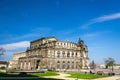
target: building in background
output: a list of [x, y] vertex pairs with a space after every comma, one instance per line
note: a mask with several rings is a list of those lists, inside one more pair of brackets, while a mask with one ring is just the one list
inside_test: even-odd
[[0, 61], [0, 68], [7, 68], [9, 63], [6, 61]]
[[[120, 71], [120, 64], [114, 64], [113, 67], [113, 69], [119, 69]], [[110, 69], [112, 69], [112, 66], [107, 67]]]
[[41, 38], [37, 40], [31, 41], [30, 43], [30, 47], [23, 53], [25, 54], [21, 53], [14, 54], [13, 60], [12, 60], [14, 64], [13, 63], [11, 67], [18, 69], [25, 70], [39, 70], [40, 68], [53, 69], [58, 70], [62, 70], [66, 69], [69, 70], [73, 70], [81, 68], [83, 69], [87, 69], [89, 68], [89, 64], [88, 49], [83, 40], [79, 39], [78, 42], [78, 43], [71, 42], [67, 41], [60, 41], [54, 37], [44, 37], [42, 38]]

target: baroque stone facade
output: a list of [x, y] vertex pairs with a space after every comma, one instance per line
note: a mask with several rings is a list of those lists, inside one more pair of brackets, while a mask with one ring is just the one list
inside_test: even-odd
[[21, 56], [18, 60], [18, 64], [17, 68], [21, 69], [22, 70], [39, 70], [41, 68], [53, 69], [58, 70], [70, 69], [71, 70], [80, 68], [87, 69], [89, 68], [89, 64], [88, 49], [86, 45], [85, 46], [84, 41], [79, 39], [78, 42], [79, 43], [75, 43], [67, 41], [60, 41], [54, 37], [43, 37], [43, 38], [36, 40], [30, 42], [30, 46], [26, 51], [26, 56], [22, 57]]

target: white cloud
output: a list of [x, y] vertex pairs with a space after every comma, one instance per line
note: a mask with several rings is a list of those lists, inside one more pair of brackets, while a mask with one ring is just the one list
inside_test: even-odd
[[[42, 35], [42, 37], [46, 35], [51, 32], [52, 32], [52, 29], [47, 27], [38, 27], [40, 28], [35, 28], [33, 29], [28, 33], [21, 35], [12, 34], [8, 33], [2, 34], [1, 33], [0, 38], [2, 38], [0, 41], [0, 42], [10, 42], [17, 41], [26, 40], [30, 40], [31, 39], [32, 41], [32, 38], [40, 38]], [[8, 40], [9, 37], [9, 41]]]
[[13, 38], [14, 40], [18, 40], [28, 38], [34, 37], [38, 37], [42, 36], [51, 31], [51, 29], [47, 27], [39, 27], [41, 28], [36, 28], [31, 31], [30, 33], [20, 36]]
[[92, 19], [87, 23], [82, 26], [83, 29], [87, 28], [91, 25], [97, 23], [108, 21], [116, 19], [119, 19], [120, 17], [120, 13], [113, 13], [115, 14], [106, 15], [102, 16]]
[[14, 50], [18, 49], [25, 48], [29, 47], [30, 43], [29, 41], [23, 41], [19, 42], [7, 44], [0, 45], [0, 47], [2, 47], [6, 49], [7, 50]]
[[120, 13], [114, 13], [116, 14], [106, 15], [102, 16], [92, 20], [94, 21], [92, 22], [102, 22], [111, 20], [120, 18]]
[[108, 30], [105, 31], [99, 31], [92, 33], [86, 33], [81, 36], [84, 38], [94, 38], [95, 36], [95, 38], [99, 36], [104, 35], [112, 32]]
[[94, 37], [100, 35], [99, 33], [88, 33], [86, 34], [85, 34], [81, 37], [87, 38]]
[[13, 38], [12, 36], [11, 40], [16, 40], [27, 39], [28, 38], [41, 36], [41, 34], [37, 33], [29, 33], [21, 36], [15, 37]]

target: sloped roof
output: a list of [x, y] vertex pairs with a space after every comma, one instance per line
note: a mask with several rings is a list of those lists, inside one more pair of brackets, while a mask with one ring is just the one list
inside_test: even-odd
[[52, 36], [50, 37], [43, 37], [39, 39], [32, 41], [31, 42], [31, 43], [41, 40], [45, 39], [54, 38], [56, 39], [56, 37]]

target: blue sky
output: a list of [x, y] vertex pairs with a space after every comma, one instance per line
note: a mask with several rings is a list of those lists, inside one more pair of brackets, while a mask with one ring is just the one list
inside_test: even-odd
[[120, 49], [119, 51], [120, 45], [120, 35], [119, 37], [120, 31], [120, 0], [0, 0], [0, 46], [5, 48], [7, 52], [6, 52], [4, 56], [1, 57], [2, 60], [9, 60], [12, 58], [12, 54], [16, 52], [23, 51], [29, 46], [29, 41], [30, 41], [43, 37], [54, 36], [60, 40], [65, 40], [70, 41], [77, 42], [79, 37], [84, 40], [84, 41], [88, 47], [90, 60], [94, 60], [95, 62], [100, 64], [104, 63], [104, 59], [110, 57], [114, 58], [116, 61], [116, 63], [120, 63], [120, 57], [119, 59]]

